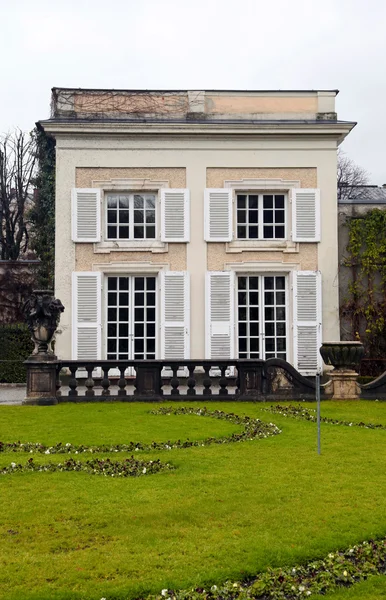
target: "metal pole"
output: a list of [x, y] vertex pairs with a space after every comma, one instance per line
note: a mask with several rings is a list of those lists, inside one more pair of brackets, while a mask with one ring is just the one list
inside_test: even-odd
[[321, 437], [320, 416], [320, 377], [319, 372], [316, 376], [316, 381], [315, 379], [316, 387], [316, 391], [317, 413], [317, 449], [319, 456], [321, 453]]

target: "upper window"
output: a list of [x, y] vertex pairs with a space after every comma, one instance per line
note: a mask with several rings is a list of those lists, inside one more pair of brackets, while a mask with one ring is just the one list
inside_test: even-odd
[[156, 194], [152, 193], [108, 193], [106, 196], [106, 227], [108, 240], [127, 240], [156, 239]]
[[237, 218], [237, 239], [243, 240], [260, 239], [264, 240], [273, 239], [286, 239], [286, 198], [284, 194], [278, 194], [238, 193], [236, 196]]

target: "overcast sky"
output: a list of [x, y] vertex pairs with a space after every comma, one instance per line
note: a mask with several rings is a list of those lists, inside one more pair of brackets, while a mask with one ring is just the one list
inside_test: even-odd
[[0, 133], [17, 126], [30, 131], [36, 121], [49, 117], [50, 91], [52, 87], [80, 87], [166, 89], [338, 89], [337, 110], [339, 119], [359, 122], [342, 146], [346, 153], [370, 173], [372, 184], [386, 184], [385, 148], [386, 144], [385, 106], [386, 90], [385, 64], [386, 54], [386, 1], [381, 0], [169, 0], [15, 0], [0, 0], [1, 35], [0, 40], [1, 60]]

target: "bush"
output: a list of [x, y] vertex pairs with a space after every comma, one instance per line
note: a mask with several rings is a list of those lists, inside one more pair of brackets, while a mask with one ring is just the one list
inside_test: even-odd
[[26, 370], [22, 362], [26, 360], [33, 350], [33, 344], [30, 338], [31, 335], [26, 325], [22, 324], [9, 324], [0, 326], [0, 383], [21, 383], [26, 382]]

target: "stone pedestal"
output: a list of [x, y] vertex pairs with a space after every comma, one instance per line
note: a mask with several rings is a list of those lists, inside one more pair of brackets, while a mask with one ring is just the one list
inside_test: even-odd
[[334, 369], [330, 373], [332, 388], [332, 400], [354, 400], [359, 399], [360, 393], [360, 388], [357, 382], [358, 375], [354, 370]]
[[22, 404], [31, 405], [55, 405], [59, 402], [56, 396], [57, 368], [57, 364], [56, 355], [34, 355], [24, 362], [27, 369], [27, 395]]
[[161, 362], [151, 361], [150, 365], [145, 361], [142, 363], [138, 363], [135, 365], [136, 373], [134, 399], [153, 401], [162, 400], [162, 383], [161, 378], [162, 364]]
[[262, 401], [263, 384], [264, 362], [263, 360], [254, 360], [248, 359], [244, 360], [240, 359], [237, 364], [239, 383], [239, 393], [238, 400], [255, 401]]

